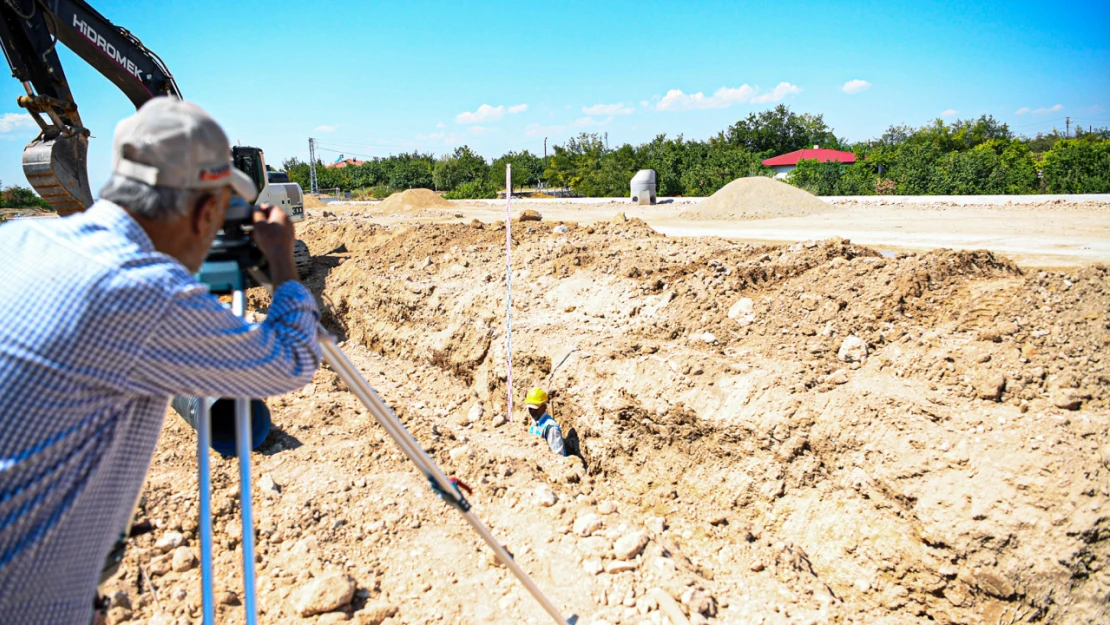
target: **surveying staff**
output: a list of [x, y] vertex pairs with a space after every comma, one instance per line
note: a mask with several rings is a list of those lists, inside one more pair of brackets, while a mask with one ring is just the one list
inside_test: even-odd
[[222, 222], [233, 191], [252, 201], [256, 190], [248, 177], [231, 166], [229, 141], [220, 126], [197, 105], [159, 96], [115, 128], [112, 176], [88, 211], [58, 220], [26, 221], [0, 226], [0, 255], [5, 264], [0, 283], [0, 622], [85, 624], [91, 621], [98, 575], [111, 546], [127, 523], [148, 469], [171, 395], [257, 397], [289, 392], [309, 382], [321, 358], [315, 335], [318, 313], [312, 294], [296, 281], [293, 226], [281, 210], [268, 206], [255, 213], [254, 240], [268, 259], [275, 292], [265, 323], [251, 326], [228, 310], [195, 277]]
[[547, 413], [548, 401], [548, 396], [544, 388], [534, 387], [528, 394], [525, 401], [526, 408], [531, 421], [529, 433], [537, 435], [545, 439], [550, 447], [551, 451], [562, 456], [566, 456], [565, 444], [560, 426], [554, 420], [551, 415]]

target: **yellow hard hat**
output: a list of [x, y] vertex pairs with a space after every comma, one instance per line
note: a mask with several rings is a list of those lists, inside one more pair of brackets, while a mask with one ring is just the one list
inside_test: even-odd
[[543, 388], [537, 387], [531, 389], [526, 398], [525, 403], [527, 405], [533, 405], [537, 406], [548, 402], [548, 394]]

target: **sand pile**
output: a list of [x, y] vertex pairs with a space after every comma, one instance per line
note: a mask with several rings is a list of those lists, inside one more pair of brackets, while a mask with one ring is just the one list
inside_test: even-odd
[[767, 177], [757, 176], [737, 179], [725, 186], [712, 196], [682, 213], [683, 217], [704, 220], [764, 219], [783, 217], [801, 217], [828, 210], [832, 207], [806, 191]]
[[375, 208], [388, 213], [410, 212], [433, 208], [451, 208], [452, 204], [441, 196], [431, 190], [418, 188], [392, 194]]

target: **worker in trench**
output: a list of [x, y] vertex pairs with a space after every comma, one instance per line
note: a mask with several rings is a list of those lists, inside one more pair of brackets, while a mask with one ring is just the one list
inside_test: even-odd
[[535, 387], [530, 390], [525, 401], [526, 410], [530, 419], [529, 433], [537, 435], [545, 439], [552, 452], [562, 456], [567, 456], [566, 447], [561, 428], [548, 412], [548, 394], [543, 388]]
[[316, 338], [318, 311], [313, 296], [298, 280], [293, 256], [294, 228], [282, 209], [263, 205], [253, 213], [253, 239], [268, 260], [274, 292], [266, 320], [252, 325], [231, 312], [195, 278], [224, 220], [233, 192], [252, 202], [257, 192], [251, 179], [234, 168], [227, 134], [199, 106], [168, 97], [157, 97], [118, 125], [114, 136], [112, 174], [93, 207], [62, 219], [23, 221], [0, 226], [0, 256], [5, 263], [0, 282], [0, 622], [89, 624], [94, 618], [94, 600], [105, 559], [118, 537], [128, 529], [172, 396], [262, 397], [290, 392], [310, 382], [321, 358]]

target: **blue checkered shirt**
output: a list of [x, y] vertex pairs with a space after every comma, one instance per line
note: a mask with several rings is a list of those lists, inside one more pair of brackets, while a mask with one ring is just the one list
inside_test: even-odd
[[0, 624], [89, 624], [96, 584], [108, 551], [126, 526], [147, 472], [171, 395], [260, 397], [288, 392], [309, 382], [321, 356], [314, 336], [318, 313], [313, 297], [300, 283], [286, 282], [276, 290], [265, 322], [252, 326], [230, 312], [174, 258], [156, 251], [144, 230], [122, 208], [102, 200], [86, 212], [63, 219], [13, 222], [0, 227], [0, 488]]

